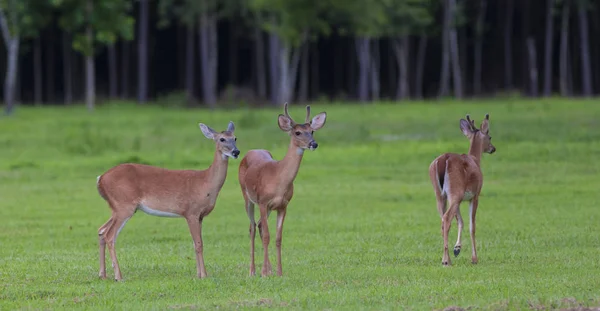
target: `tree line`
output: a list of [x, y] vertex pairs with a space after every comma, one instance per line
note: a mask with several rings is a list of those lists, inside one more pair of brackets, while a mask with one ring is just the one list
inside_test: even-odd
[[222, 102], [234, 100], [281, 105], [285, 102], [335, 99], [367, 102], [382, 99], [398, 100], [451, 97], [460, 98], [494, 96], [500, 93], [518, 93], [528, 96], [594, 96], [600, 89], [600, 59], [591, 55], [600, 55], [600, 1], [583, 0], [256, 0], [0, 0], [0, 27], [3, 39], [1, 52], [4, 83], [2, 92], [6, 112], [10, 113], [17, 102], [40, 104], [84, 101], [91, 111], [98, 98], [117, 99], [135, 99], [141, 104], [169, 93], [182, 92], [188, 105], [201, 104], [213, 108]]

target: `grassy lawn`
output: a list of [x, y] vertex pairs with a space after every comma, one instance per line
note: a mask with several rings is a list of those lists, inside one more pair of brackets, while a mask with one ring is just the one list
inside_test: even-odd
[[[248, 277], [249, 253], [248, 222], [237, 178], [239, 160], [230, 160], [228, 176], [213, 212], [204, 220], [203, 232], [207, 279], [197, 279], [192, 241], [185, 220], [153, 217], [138, 212], [127, 224], [118, 238], [117, 251], [124, 281], [116, 283], [107, 258], [109, 280], [98, 279], [98, 227], [108, 219], [111, 211], [96, 191], [96, 176], [118, 163], [134, 161], [170, 168], [206, 169], [212, 160], [215, 145], [204, 137], [196, 124], [203, 122], [217, 130], [224, 130], [229, 120], [234, 121], [242, 157], [248, 149], [266, 148], [279, 160], [284, 156], [290, 138], [276, 127], [279, 109], [221, 111], [185, 110], [117, 104], [101, 107], [91, 115], [82, 108], [20, 108], [12, 118], [0, 118], [0, 309], [227, 309], [264, 307], [283, 308], [349, 310], [361, 309], [430, 310], [452, 306], [489, 310], [554, 309], [600, 305], [600, 210], [597, 206], [600, 168], [600, 105], [593, 101], [552, 101], [497, 100], [479, 102], [349, 106], [314, 104], [313, 114], [326, 110], [329, 116], [325, 127], [315, 134], [320, 148], [305, 154], [295, 185], [295, 195], [289, 206], [283, 234], [283, 277]], [[482, 163], [485, 179], [477, 215], [478, 265], [471, 265], [468, 225], [463, 236], [463, 250], [448, 269], [441, 266], [442, 240], [434, 194], [428, 176], [428, 164], [441, 152], [467, 152], [468, 142], [459, 129], [459, 119], [469, 112], [479, 125], [485, 113], [490, 113], [490, 130], [497, 153], [483, 156]], [[299, 121], [304, 117], [304, 107], [294, 105], [289, 113]], [[257, 238], [257, 273], [262, 267], [262, 246]], [[272, 237], [270, 255], [275, 268], [275, 243]], [[452, 247], [456, 238], [456, 221], [449, 236]], [[269, 226], [274, 237], [275, 217], [272, 213]], [[468, 214], [467, 204], [462, 205], [463, 216]]]

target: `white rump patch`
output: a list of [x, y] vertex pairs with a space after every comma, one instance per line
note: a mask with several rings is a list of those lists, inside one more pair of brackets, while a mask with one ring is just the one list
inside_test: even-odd
[[145, 205], [139, 203], [138, 208], [138, 209], [149, 215], [161, 217], [181, 217], [183, 216], [174, 213], [166, 212], [153, 209]]

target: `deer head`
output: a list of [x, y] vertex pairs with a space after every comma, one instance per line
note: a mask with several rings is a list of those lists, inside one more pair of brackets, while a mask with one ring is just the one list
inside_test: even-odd
[[495, 146], [492, 145], [491, 140], [492, 137], [489, 134], [489, 114], [486, 114], [484, 119], [479, 129], [477, 129], [475, 125], [475, 121], [470, 119], [470, 117], [467, 113], [466, 119], [460, 119], [460, 127], [464, 135], [471, 140], [473, 144], [479, 144], [484, 152], [491, 154], [495, 152], [496, 150]]
[[313, 136], [314, 132], [322, 128], [326, 121], [326, 112], [322, 112], [318, 114], [311, 119], [310, 116], [310, 106], [306, 105], [306, 114], [305, 123], [301, 124], [296, 123], [291, 117], [288, 112], [288, 104], [285, 102], [284, 109], [284, 114], [280, 114], [278, 117], [278, 124], [281, 130], [288, 133], [292, 138], [292, 143], [297, 147], [303, 149], [309, 149], [313, 152], [318, 146], [318, 145]]
[[214, 130], [203, 123], [199, 123], [199, 127], [206, 138], [213, 140], [216, 144], [217, 150], [221, 152], [224, 158], [229, 157], [237, 159], [240, 153], [236, 145], [237, 138], [234, 135], [235, 128], [234, 123], [230, 120], [227, 130], [219, 133]]

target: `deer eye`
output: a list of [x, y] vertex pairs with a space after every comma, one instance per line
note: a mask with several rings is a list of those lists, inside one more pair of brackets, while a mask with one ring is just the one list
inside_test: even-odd
[[235, 140], [233, 141], [237, 141], [237, 137], [233, 139]]
[[297, 131], [296, 130], [295, 135], [299, 136], [301, 133], [302, 132]]
[[225, 142], [225, 139], [224, 138], [220, 138], [221, 143], [222, 142]]

